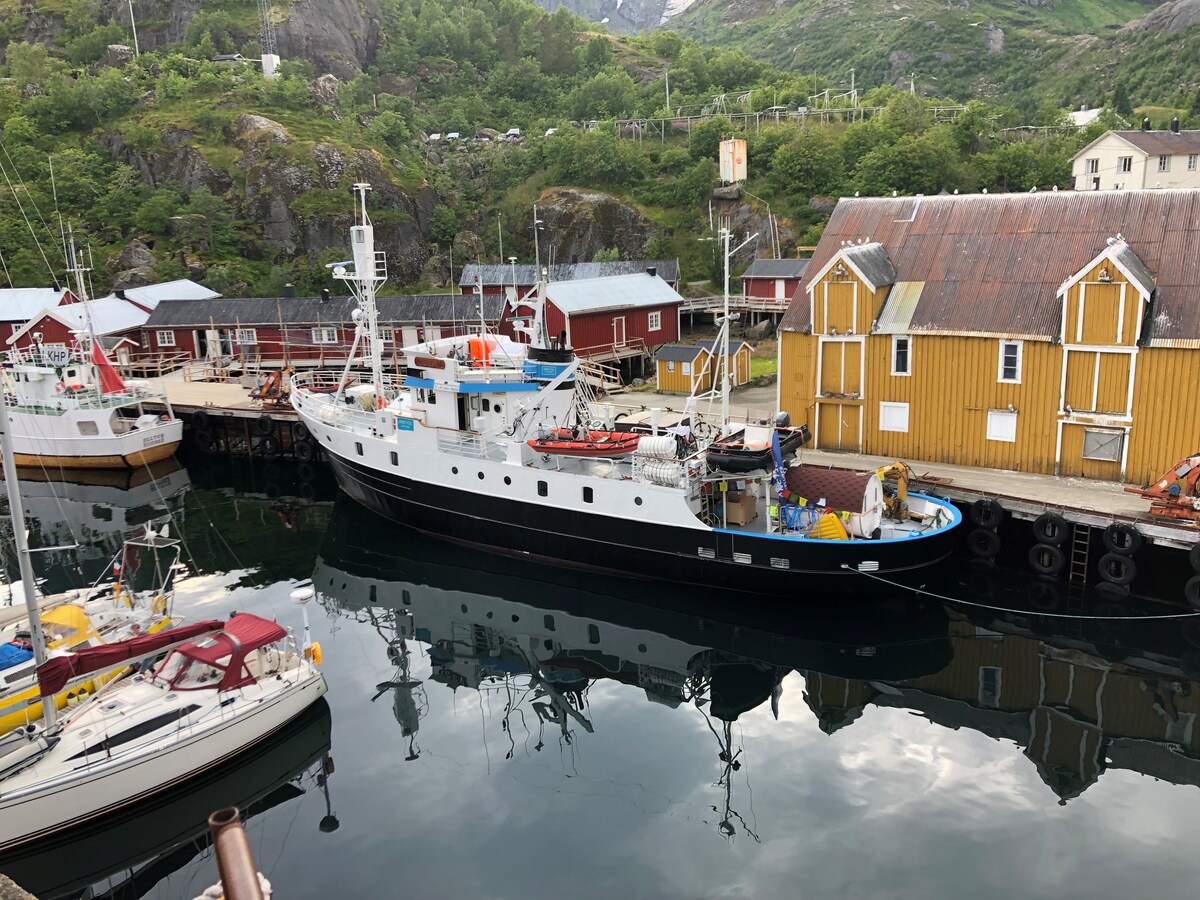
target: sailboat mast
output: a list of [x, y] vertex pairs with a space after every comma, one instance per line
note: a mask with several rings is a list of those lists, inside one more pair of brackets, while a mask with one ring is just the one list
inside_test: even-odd
[[724, 432], [728, 429], [729, 417], [729, 364], [730, 296], [730, 249], [731, 233], [729, 228], [722, 228], [724, 272], [723, 309], [723, 325], [721, 330], [723, 338], [723, 345], [720, 350], [723, 354], [722, 362], [718, 369], [722, 379], [722, 390], [721, 427]]
[[[6, 400], [0, 397], [0, 453], [3, 457], [3, 468], [6, 489], [13, 529], [13, 536], [29, 618], [32, 648], [36, 665], [40, 667], [46, 661], [46, 649], [25, 528], [25, 517], [21, 498], [11, 435], [10, 417]], [[57, 715], [53, 697], [42, 698], [44, 720], [47, 728], [53, 727]]]

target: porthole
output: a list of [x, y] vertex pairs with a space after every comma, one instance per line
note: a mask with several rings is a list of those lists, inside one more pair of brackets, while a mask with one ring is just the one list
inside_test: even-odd
[[503, 480], [505, 485], [511, 485], [511, 477], [507, 476], [505, 476]]
[[641, 506], [643, 502], [641, 497], [635, 497], [634, 500], [635, 505], [640, 506]]
[[489, 611], [486, 615], [486, 619], [490, 619], [494, 618], [494, 613], [493, 611]]
[[457, 475], [459, 472], [458, 467], [454, 466], [456, 467], [452, 467], [452, 474]]
[[520, 621], [520, 617], [519, 616], [515, 614], [511, 616], [512, 623], [516, 623]]
[[638, 643], [638, 649], [640, 653], [646, 653], [648, 648], [644, 643]]
[[461, 612], [465, 614], [466, 613], [468, 612], [468, 607], [465, 603], [460, 605]]
[[480, 470], [477, 474], [477, 476], [479, 480], [483, 480], [485, 476], [483, 472]]

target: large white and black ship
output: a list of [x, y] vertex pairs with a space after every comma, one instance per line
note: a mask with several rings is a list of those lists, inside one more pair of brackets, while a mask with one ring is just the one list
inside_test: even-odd
[[[713, 466], [707, 451], [712, 440], [730, 436], [730, 422], [704, 418], [696, 409], [670, 423], [652, 413], [641, 426], [646, 432], [631, 448], [609, 406], [594, 402], [565, 338], [548, 339], [537, 292], [519, 302], [533, 312], [513, 339], [481, 330], [404, 348], [407, 376], [400, 382], [384, 375], [374, 295], [387, 276], [366, 210], [366, 186], [360, 186], [351, 260], [334, 267], [334, 276], [348, 282], [359, 298], [357, 345], [342, 373], [303, 373], [292, 378], [291, 401], [331, 462], [341, 487], [359, 502], [393, 520], [461, 542], [588, 569], [716, 588], [791, 596], [834, 586], [867, 592], [880, 587], [870, 576], [910, 580], [949, 555], [961, 516], [949, 501], [906, 491], [888, 492], [882, 473], [828, 470], [772, 453], [772, 468], [733, 473]], [[357, 378], [352, 367], [357, 354], [370, 367], [370, 377]], [[776, 448], [781, 429], [765, 426]]]

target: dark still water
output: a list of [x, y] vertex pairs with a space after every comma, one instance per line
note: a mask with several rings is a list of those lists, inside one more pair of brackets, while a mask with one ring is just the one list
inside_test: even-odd
[[[0, 868], [42, 896], [192, 898], [218, 879], [201, 821], [215, 807], [234, 802], [250, 812], [247, 829], [258, 863], [281, 897], [1195, 897], [1196, 855], [1185, 847], [1200, 811], [1199, 632], [1177, 620], [1136, 623], [1050, 619], [884, 595], [852, 604], [804, 595], [752, 600], [607, 579], [486, 555], [391, 526], [357, 507], [310, 470], [199, 460], [143, 484], [57, 486], [74, 501], [49, 500], [31, 537], [49, 547], [72, 529], [90, 547], [39, 559], [55, 588], [102, 569], [123, 530], [173, 517], [186, 540], [189, 573], [179, 584], [177, 609], [193, 619], [249, 609], [300, 629], [302, 611], [287, 596], [298, 581], [312, 576], [319, 594], [307, 613], [323, 651], [329, 701], [255, 755], [181, 797], [37, 854], [1, 861]], [[954, 596], [992, 595], [995, 605], [1013, 606], [1028, 594], [1024, 580], [981, 573], [964, 564], [945, 567], [936, 590]]]

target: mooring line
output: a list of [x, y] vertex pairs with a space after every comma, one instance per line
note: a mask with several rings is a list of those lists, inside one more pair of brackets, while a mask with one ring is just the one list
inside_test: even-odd
[[1059, 613], [1047, 611], [1014, 609], [971, 601], [945, 595], [893, 581], [872, 573], [861, 571], [843, 563], [840, 567], [844, 570], [870, 578], [893, 587], [910, 591], [947, 602], [1007, 613], [1071, 619], [1077, 619], [1095, 621], [1136, 621], [1186, 619], [1200, 616], [1200, 610], [1187, 613], [1133, 616], [1105, 616]]

